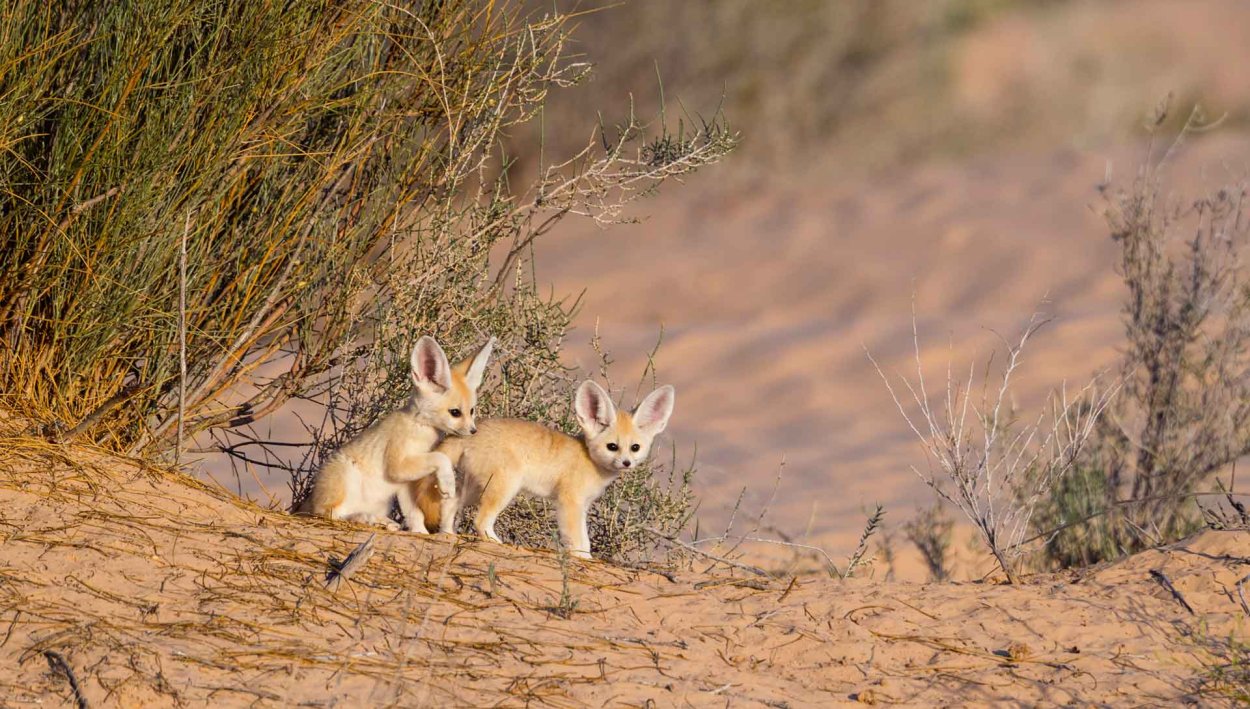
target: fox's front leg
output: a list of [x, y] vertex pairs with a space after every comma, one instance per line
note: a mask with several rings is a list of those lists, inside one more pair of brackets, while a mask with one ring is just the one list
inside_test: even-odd
[[440, 501], [439, 533], [447, 534], [451, 534], [455, 532], [456, 522], [456, 518], [459, 512], [460, 502], [459, 497], [455, 495], [448, 495], [444, 494]]
[[575, 498], [562, 496], [557, 502], [557, 521], [563, 543], [572, 556], [582, 559], [591, 559], [589, 535], [587, 525], [587, 508], [590, 504]]

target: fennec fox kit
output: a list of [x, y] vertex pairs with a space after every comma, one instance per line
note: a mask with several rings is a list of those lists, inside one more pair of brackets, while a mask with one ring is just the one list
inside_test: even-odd
[[411, 354], [411, 374], [415, 390], [405, 406], [383, 418], [330, 456], [318, 472], [312, 492], [300, 509], [303, 513], [367, 523], [382, 524], [393, 529], [397, 527], [389, 518], [391, 501], [398, 496], [406, 529], [423, 533], [427, 530], [420, 509], [416, 506], [409, 483], [433, 476], [442, 495], [433, 505], [447, 514], [447, 523], [439, 526], [440, 532], [450, 532], [455, 512], [455, 472], [446, 454], [432, 451], [446, 435], [455, 438], [471, 436], [478, 431], [475, 421], [476, 392], [481, 383], [495, 340], [491, 337], [475, 356], [451, 367], [442, 348], [431, 337], [422, 336]]
[[440, 498], [441, 480], [426, 479], [412, 485], [429, 523], [440, 522], [440, 530], [448, 524], [443, 511], [451, 507], [453, 515], [465, 504], [479, 504], [474, 528], [490, 540], [500, 541], [493, 528], [498, 515], [522, 491], [555, 501], [561, 540], [574, 556], [589, 559], [591, 550], [586, 517], [591, 506], [621, 471], [640, 465], [647, 459], [654, 437], [664, 430], [674, 407], [675, 389], [666, 385], [648, 394], [633, 412], [617, 412], [608, 394], [592, 381], [584, 381], [577, 390], [574, 403], [576, 417], [585, 435], [579, 440], [535, 422], [512, 419], [483, 420], [475, 438], [446, 439], [437, 450], [447, 455], [464, 477], [456, 506], [445, 505]]

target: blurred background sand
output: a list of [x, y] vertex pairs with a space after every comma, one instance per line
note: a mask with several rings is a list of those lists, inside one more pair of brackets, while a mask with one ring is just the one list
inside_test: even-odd
[[929, 384], [944, 382], [948, 361], [962, 371], [993, 352], [999, 333], [1010, 336], [1038, 309], [1055, 317], [1027, 353], [1016, 394], [1022, 410], [1033, 411], [1052, 387], [1080, 384], [1115, 359], [1121, 336], [1116, 251], [1102, 222], [1099, 183], [1127, 185], [1148, 153], [1146, 125], [1158, 103], [1171, 93], [1175, 127], [1197, 103], [1220, 130], [1185, 140], [1167, 183], [1179, 197], [1242, 179], [1250, 165], [1250, 83], [1243, 72], [1250, 55], [1250, 4], [1235, 1], [965, 2], [802, 1], [785, 2], [636, 0], [587, 14], [579, 37], [596, 68], [592, 82], [556, 96], [545, 116], [547, 151], [568, 152], [589, 135], [588, 106], [619, 117], [632, 98], [641, 116], [659, 108], [658, 68], [669, 122], [722, 108], [744, 140], [728, 161], [640, 205], [640, 224], [603, 228], [567, 220], [540, 245], [537, 272], [556, 292], [583, 295], [569, 357], [588, 370], [596, 360], [585, 344], [597, 326], [616, 363], [614, 382], [633, 403], [635, 378], [663, 327], [656, 363], [660, 380], [678, 386], [678, 405], [669, 433], [683, 459], [697, 452], [702, 528], [719, 530], [745, 486], [744, 514], [756, 514], [769, 500], [780, 465], [785, 468], [766, 522], [796, 537], [806, 531], [837, 558], [851, 552], [872, 504], [881, 502], [895, 527], [934, 498], [910, 467], [926, 468], [924, 456], [864, 354], [868, 348], [888, 372], [914, 373], [911, 324], [913, 294]]
[[[893, 530], [934, 498], [911, 468], [927, 468], [923, 455], [864, 353], [870, 350], [887, 372], [913, 374], [912, 297], [930, 385], [988, 355], [1039, 309], [1055, 318], [1028, 350], [1015, 398], [1023, 411], [1033, 411], [1052, 387], [1083, 384], [1093, 372], [1114, 362], [1121, 337], [1116, 251], [1101, 218], [1100, 183], [1127, 186], [1149, 149], [1145, 127], [1158, 103], [1170, 94], [1175, 111], [1162, 132], [1171, 137], [1194, 104], [1221, 121], [1217, 131], [1187, 139], [1170, 166], [1168, 185], [1178, 197], [1243, 179], [1250, 164], [1250, 4], [1239, 0], [1016, 0], [713, 0], [588, 0], [559, 6], [585, 10], [574, 51], [597, 67], [589, 83], [553, 94], [542, 120], [511, 137], [517, 180], [536, 175], [540, 137], [547, 157], [572, 154], [592, 135], [600, 112], [608, 125], [622, 121], [632, 103], [639, 116], [657, 115], [662, 85], [669, 128], [722, 110], [743, 141], [731, 159], [640, 203], [636, 223], [603, 228], [569, 218], [537, 243], [536, 272], [555, 296], [582, 297], [568, 363], [594, 372], [598, 361], [588, 345], [596, 326], [615, 361], [614, 386], [631, 406], [646, 357], [664, 331], [656, 362], [660, 381], [677, 385], [679, 402], [667, 436], [683, 462], [697, 456], [700, 530], [721, 530], [745, 487], [739, 520], [768, 508], [769, 533], [805, 537], [842, 559], [853, 549], [869, 509], [882, 502]], [[923, 579], [924, 572], [897, 536], [901, 577]]]

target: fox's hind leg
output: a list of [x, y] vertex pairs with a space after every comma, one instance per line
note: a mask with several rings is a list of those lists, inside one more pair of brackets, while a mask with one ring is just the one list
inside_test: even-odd
[[498, 543], [502, 543], [494, 529], [494, 524], [498, 516], [512, 501], [519, 492], [521, 487], [521, 476], [498, 475], [490, 478], [481, 493], [478, 504], [478, 509], [474, 525], [479, 534]]
[[353, 473], [352, 464], [336, 454], [328, 460], [317, 473], [311, 491], [300, 506], [300, 513], [334, 519], [344, 518], [343, 505], [347, 496], [347, 476]]

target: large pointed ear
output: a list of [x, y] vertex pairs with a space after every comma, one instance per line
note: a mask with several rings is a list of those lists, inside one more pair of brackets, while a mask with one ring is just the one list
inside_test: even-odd
[[472, 358], [463, 361], [456, 365], [456, 370], [463, 375], [468, 386], [476, 391], [482, 383], [488, 362], [497, 338], [491, 337]]
[[662, 432], [666, 427], [673, 410], [675, 402], [675, 388], [669, 384], [658, 388], [645, 397], [633, 413], [634, 423], [636, 427], [649, 435], [654, 436]]
[[420, 387], [432, 386], [441, 391], [445, 391], [451, 387], [451, 369], [447, 358], [443, 350], [434, 339], [428, 336], [423, 336], [418, 341], [411, 355], [411, 375], [415, 384]]
[[575, 396], [574, 408], [578, 422], [589, 438], [593, 437], [616, 423], [616, 412], [615, 407], [608, 394], [598, 384], [588, 379], [580, 385]]

